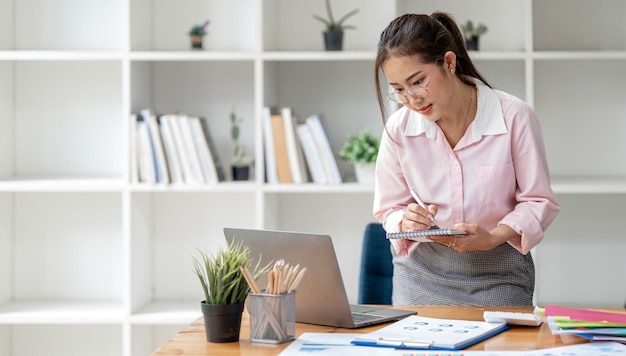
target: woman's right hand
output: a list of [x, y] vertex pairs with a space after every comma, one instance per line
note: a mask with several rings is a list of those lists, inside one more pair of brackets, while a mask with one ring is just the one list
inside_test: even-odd
[[415, 203], [409, 203], [407, 207], [402, 216], [401, 230], [402, 232], [409, 231], [425, 230], [430, 228], [433, 224], [431, 219], [434, 218], [437, 213], [437, 205], [430, 205], [428, 209], [422, 208], [419, 204]]

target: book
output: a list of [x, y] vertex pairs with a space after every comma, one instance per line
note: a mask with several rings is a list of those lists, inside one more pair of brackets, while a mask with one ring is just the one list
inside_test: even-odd
[[166, 159], [160, 128], [157, 119], [156, 115], [150, 112], [142, 113], [142, 115], [146, 120], [149, 128], [151, 141], [154, 154], [155, 167], [157, 183], [164, 184], [169, 184], [170, 182], [168, 163]]
[[324, 169], [320, 152], [317, 147], [309, 126], [305, 123], [300, 123], [296, 125], [296, 131], [304, 156], [312, 181], [317, 184], [324, 184], [328, 183]]
[[180, 154], [178, 151], [175, 141], [170, 121], [164, 116], [160, 116], [158, 119], [159, 126], [161, 130], [161, 134], [166, 158], [168, 165], [170, 176], [170, 182], [173, 184], [178, 184], [185, 183], [180, 160]]
[[214, 162], [213, 155], [209, 148], [199, 117], [195, 116], [188, 116], [187, 118], [194, 145], [200, 164], [200, 166], [204, 182], [214, 184], [219, 182], [219, 180]]
[[463, 236], [467, 234], [466, 231], [446, 228], [434, 229], [430, 228], [432, 229], [414, 231], [402, 232], [392, 232], [386, 233], [386, 239], [409, 239], [420, 242], [434, 242], [426, 237], [430, 236], [446, 235], [451, 236]]
[[295, 122], [294, 124], [295, 118], [290, 107], [285, 107], [281, 109], [281, 115], [283, 119], [286, 146], [287, 150], [287, 158], [288, 156], [290, 170], [293, 183], [303, 183], [308, 182], [305, 162], [303, 161], [304, 157], [303, 158], [302, 150], [296, 137]]
[[432, 350], [461, 350], [507, 330], [509, 326], [505, 323], [490, 323], [482, 321], [474, 321], [450, 319], [431, 318], [415, 315], [411, 315], [390, 325], [356, 338], [351, 342], [356, 345], [366, 346], [389, 347], [401, 349]]
[[285, 134], [284, 122], [281, 114], [275, 114], [271, 116], [272, 130], [272, 134], [274, 142], [274, 149], [276, 160], [277, 174], [279, 183], [292, 183], [293, 181], [289, 164]]
[[342, 183], [342, 179], [334, 152], [326, 131], [320, 117], [317, 115], [311, 115], [306, 120], [307, 125], [309, 125], [312, 134], [320, 153], [328, 182], [332, 184], [338, 184]]
[[148, 183], [153, 184], [157, 182], [155, 169], [154, 152], [152, 146], [148, 124], [141, 115], [138, 115], [136, 125], [137, 151], [138, 172], [139, 182]]
[[217, 174], [218, 181], [223, 181], [226, 179], [225, 176], [224, 166], [223, 166], [214, 141], [208, 126], [208, 119], [204, 117], [199, 117], [199, 119], [208, 147], [213, 159], [213, 163]]
[[265, 158], [265, 175], [267, 183], [273, 184], [278, 183], [278, 179], [276, 163], [276, 158], [275, 154], [273, 134], [271, 116], [272, 116], [270, 107], [264, 107], [263, 112], [262, 122], [263, 128], [263, 138]]
[[192, 168], [187, 150], [187, 146], [182, 135], [179, 124], [178, 125], [179, 118], [177, 114], [173, 114], [169, 115], [163, 115], [161, 119], [167, 121], [169, 126], [171, 129], [180, 162], [181, 169], [184, 179], [184, 183], [192, 183], [197, 182], [194, 177], [192, 170]]
[[186, 179], [186, 183], [204, 183], [204, 176], [203, 176], [199, 158], [194, 145], [190, 127], [188, 123], [187, 116], [183, 114], [177, 114], [173, 116], [175, 125], [177, 126], [177, 131], [180, 136], [180, 140], [178, 141], [181, 145], [186, 158], [189, 171], [188, 179]]

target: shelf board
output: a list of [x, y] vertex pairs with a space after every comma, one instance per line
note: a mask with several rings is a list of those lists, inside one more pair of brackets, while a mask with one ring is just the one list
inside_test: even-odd
[[374, 186], [371, 184], [364, 184], [353, 182], [337, 184], [329, 184], [329, 185], [309, 183], [299, 184], [268, 184], [264, 185], [263, 190], [268, 193], [329, 193], [333, 194], [342, 193], [355, 193], [359, 194], [366, 193], [374, 194]]
[[527, 52], [521, 50], [515, 51], [508, 51], [486, 50], [480, 50], [478, 51], [468, 51], [469, 56], [474, 60], [524, 60], [528, 56]]
[[158, 184], [134, 183], [130, 185], [130, 190], [133, 192], [170, 192], [174, 193], [181, 192], [241, 192], [254, 193], [258, 187], [255, 182], [249, 181], [243, 182], [227, 181], [216, 184]]
[[560, 194], [621, 194], [626, 193], [626, 177], [553, 177], [552, 182], [552, 187], [555, 193]]
[[129, 59], [135, 61], [252, 61], [258, 57], [256, 52], [219, 51], [190, 51], [131, 51], [128, 55]]
[[626, 50], [600, 50], [596, 51], [536, 51], [532, 53], [533, 58], [537, 60], [622, 60], [626, 59]]
[[156, 302], [147, 304], [142, 307], [136, 312], [132, 313], [131, 318], [131, 323], [137, 325], [157, 325], [182, 324], [187, 325], [202, 316], [200, 303], [196, 301], [191, 301], [187, 302], [182, 302], [178, 303], [174, 302]]
[[71, 50], [18, 50], [14, 51], [8, 50], [4, 50], [0, 52], [0, 60], [14, 60], [19, 61], [23, 60], [46, 61], [56, 61], [60, 60], [75, 61], [118, 61], [123, 59], [123, 51], [93, 51]]
[[[172, 185], [139, 183], [127, 184], [120, 179], [59, 179], [47, 178], [45, 179], [27, 179], [5, 180], [0, 181], [0, 192], [120, 192], [128, 187], [131, 192], [158, 192], [173, 193], [214, 192], [221, 193], [236, 192], [255, 193], [260, 188], [265, 193], [324, 193], [335, 194], [339, 193], [356, 194], [373, 194], [374, 190], [373, 185], [353, 182], [330, 185], [309, 183], [299, 184], [258, 184], [252, 181], [246, 182], [236, 182], [230, 181], [217, 184], [188, 184]], [[552, 188], [557, 193], [567, 194], [626, 193], [626, 177], [552, 177]]]
[[45, 178], [20, 178], [9, 180], [0, 180], [0, 192], [122, 192], [124, 185], [123, 180], [114, 178], [96, 178], [92, 179], [88, 178], [83, 179]]
[[70, 301], [58, 302], [45, 300], [37, 301], [12, 302], [0, 305], [0, 324], [116, 324], [120, 323], [125, 319], [121, 302], [117, 303]]
[[[257, 59], [268, 61], [375, 61], [376, 51], [262, 51], [208, 51], [204, 50], [196, 51], [187, 50], [173, 51], [125, 51], [121, 50], [99, 51], [77, 50], [0, 50], [0, 60], [6, 60], [23, 61], [27, 60], [42, 61], [56, 61], [60, 60], [75, 61], [119, 61], [127, 58], [133, 61], [253, 61]], [[626, 50], [555, 51], [551, 50], [522, 51], [524, 50], [513, 51], [481, 50], [479, 51], [469, 51], [470, 58], [478, 60], [522, 60], [529, 58], [536, 60], [622, 60], [626, 59]]]
[[376, 51], [268, 51], [262, 53], [262, 59], [268, 61], [346, 61], [374, 61], [376, 57]]

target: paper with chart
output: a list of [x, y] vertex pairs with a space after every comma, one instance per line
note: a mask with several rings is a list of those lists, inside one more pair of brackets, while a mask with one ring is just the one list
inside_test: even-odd
[[[442, 351], [431, 351], [401, 350], [390, 348], [359, 346], [353, 345], [351, 341], [364, 334], [350, 333], [318, 333], [308, 332], [301, 335], [279, 354], [281, 356], [314, 355], [335, 356], [393, 356], [397, 355], [412, 356], [442, 356]], [[585, 356], [589, 355], [606, 356], [626, 356], [626, 345], [614, 342], [594, 342], [534, 350], [506, 351], [502, 350], [490, 351], [474, 350], [466, 351], [446, 351], [445, 356]]]
[[614, 342], [594, 342], [592, 343], [587, 343], [549, 348], [544, 349], [516, 351], [457, 351], [447, 352], [444, 354], [440, 351], [418, 351], [396, 350], [390, 355], [417, 356], [511, 356], [587, 356], [591, 355], [598, 356], [621, 356], [626, 355], [626, 345]]
[[489, 323], [482, 321], [474, 321], [432, 318], [413, 315], [385, 327], [353, 340], [353, 344], [362, 345], [400, 347], [411, 349], [461, 349], [506, 330], [508, 327], [506, 323]]
[[301, 335], [279, 354], [279, 356], [309, 355], [313, 354], [317, 355], [332, 356], [381, 356], [393, 354], [394, 349], [383, 349], [375, 347], [359, 346], [353, 345], [351, 341], [361, 334], [351, 333], [320, 333], [306, 332]]

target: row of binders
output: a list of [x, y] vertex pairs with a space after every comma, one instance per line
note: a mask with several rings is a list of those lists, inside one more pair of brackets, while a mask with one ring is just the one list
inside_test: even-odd
[[543, 308], [536, 308], [536, 312], [546, 318], [553, 335], [576, 335], [594, 341], [612, 341], [626, 344], [626, 311], [620, 311], [597, 309], [576, 308], [548, 305]]
[[206, 118], [181, 114], [156, 115], [149, 110], [143, 110], [138, 114], [131, 115], [131, 124], [130, 133], [135, 136], [131, 139], [132, 158], [132, 182], [139, 182], [151, 184], [212, 184], [224, 180], [224, 172], [211, 136]]
[[272, 112], [269, 107], [265, 107], [263, 113], [263, 132], [266, 167], [266, 178], [268, 183], [301, 183], [312, 182], [318, 184], [340, 184], [343, 180], [338, 166], [337, 159], [322, 121], [318, 115], [312, 115], [301, 121], [289, 107], [284, 107], [278, 112]]

